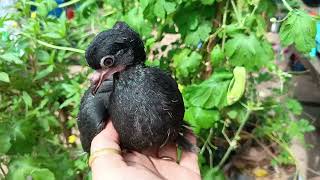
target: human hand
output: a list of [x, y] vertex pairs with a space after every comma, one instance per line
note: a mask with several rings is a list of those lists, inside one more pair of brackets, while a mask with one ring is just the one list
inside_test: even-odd
[[[173, 159], [172, 161], [157, 158], [145, 155], [137, 152], [121, 153], [122, 154], [114, 153], [104, 153], [96, 157], [91, 164], [93, 179], [96, 180], [105, 180], [112, 179], [112, 180], [123, 179], [138, 180], [149, 179], [147, 180], [168, 179], [200, 180], [200, 173], [198, 165], [198, 159], [197, 154], [183, 151], [179, 165], [176, 162], [176, 146], [172, 144], [161, 148], [158, 153], [160, 157], [169, 157]], [[91, 153], [106, 148], [121, 151], [119, 144], [119, 138], [117, 133], [110, 120], [105, 129], [98, 134], [93, 140], [91, 144]], [[193, 144], [196, 140], [195, 137], [189, 134], [187, 137]]]

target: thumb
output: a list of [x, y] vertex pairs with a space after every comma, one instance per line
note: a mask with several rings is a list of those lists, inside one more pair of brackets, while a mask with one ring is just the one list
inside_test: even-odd
[[[94, 152], [107, 148], [114, 149], [120, 152], [121, 152], [121, 150], [119, 144], [119, 138], [118, 134], [114, 128], [112, 123], [109, 119], [109, 121], [107, 124], [105, 129], [100, 132], [92, 141], [91, 146], [91, 155], [94, 155]], [[97, 177], [102, 174], [105, 174], [106, 169], [110, 169], [122, 167], [126, 166], [126, 164], [123, 160], [123, 158], [121, 154], [113, 153], [109, 152], [111, 153], [104, 153], [100, 155], [96, 156], [96, 158], [92, 161], [91, 165], [93, 176], [97, 176]]]

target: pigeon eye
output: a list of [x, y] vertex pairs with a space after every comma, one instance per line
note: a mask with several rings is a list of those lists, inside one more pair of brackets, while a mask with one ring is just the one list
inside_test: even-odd
[[101, 67], [103, 68], [107, 68], [113, 65], [114, 61], [114, 57], [112, 56], [106, 56], [102, 58], [100, 62]]

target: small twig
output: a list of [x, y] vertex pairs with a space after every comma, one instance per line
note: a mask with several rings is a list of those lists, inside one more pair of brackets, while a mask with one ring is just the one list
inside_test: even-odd
[[72, 0], [67, 2], [66, 2], [58, 5], [59, 8], [63, 8], [71, 5], [76, 3], [80, 1], [81, 0]]
[[249, 136], [255, 140], [258, 145], [262, 147], [267, 154], [269, 154], [269, 156], [270, 156], [277, 161], [276, 156], [271, 152], [267, 146], [266, 146], [259, 140], [253, 135], [251, 133], [244, 131], [243, 133], [247, 134]]
[[211, 141], [213, 133], [213, 128], [211, 128], [209, 132], [209, 134], [206, 140], [205, 141], [205, 142], [200, 151], [200, 154], [203, 154], [207, 145], [208, 145], [209, 141]]
[[307, 166], [307, 170], [316, 175], [320, 176], [320, 172], [315, 170], [308, 167]]
[[210, 147], [207, 147], [207, 149], [209, 153], [209, 162], [210, 168], [213, 168], [213, 153]]
[[231, 4], [234, 11], [236, 15], [237, 20], [240, 25], [242, 25], [241, 18], [240, 14], [234, 2], [234, 0], [231, 0]]
[[224, 51], [224, 49], [226, 38], [226, 29], [225, 31], [226, 26], [227, 12], [228, 12], [229, 4], [230, 0], [227, 0], [223, 16], [223, 20], [222, 27], [224, 31], [223, 31], [222, 46], [222, 51]]
[[288, 3], [286, 0], [282, 0], [283, 3], [286, 8], [290, 11], [294, 10], [293, 9]]
[[240, 137], [239, 135], [250, 116], [251, 112], [251, 109], [247, 109], [247, 111], [245, 117], [243, 118], [241, 123], [237, 131], [236, 132], [236, 133], [231, 142], [229, 145], [229, 147], [223, 157], [219, 163], [217, 167], [218, 167], [220, 170], [222, 166], [228, 158], [231, 152], [235, 149], [237, 142]]
[[225, 122], [222, 130], [222, 133], [224, 137], [227, 141], [230, 145], [231, 144], [231, 140], [230, 139], [225, 132], [225, 126], [226, 128], [225, 124], [226, 126]]
[[52, 44], [50, 44], [46, 42], [36, 39], [36, 42], [47, 47], [55, 49], [70, 51], [79, 53], [84, 54], [85, 52], [85, 50], [78, 49], [74, 48], [61, 46], [57, 46]]
[[84, 54], [85, 52], [85, 50], [73, 48], [69, 47], [59, 46], [48, 43], [47, 42], [36, 39], [27, 34], [22, 32], [21, 35], [25, 36], [26, 37], [36, 41], [38, 43], [47, 47], [55, 49], [70, 51], [79, 53]]
[[211, 51], [211, 47], [214, 40], [218, 33], [219, 34], [223, 29], [224, 28], [219, 28], [218, 30], [209, 36], [208, 41], [207, 48], [207, 52], [210, 53]]

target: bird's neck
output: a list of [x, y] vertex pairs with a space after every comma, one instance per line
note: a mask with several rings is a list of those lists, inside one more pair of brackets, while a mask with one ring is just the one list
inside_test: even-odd
[[115, 73], [113, 77], [114, 79], [114, 81], [128, 80], [130, 76], [131, 75], [137, 71], [142, 69], [146, 66], [145, 65], [140, 63], [141, 64], [136, 64], [127, 66], [123, 71]]

